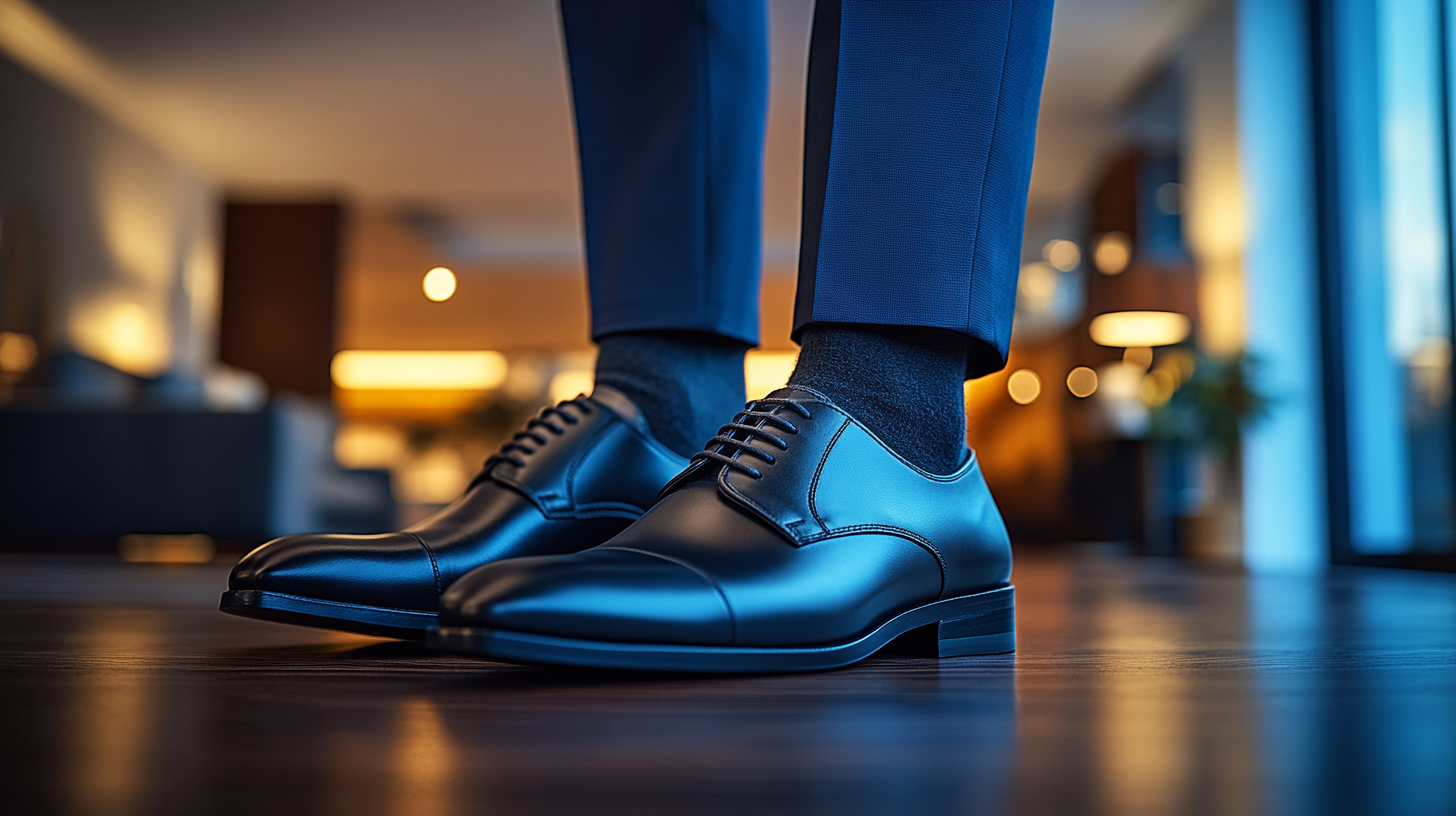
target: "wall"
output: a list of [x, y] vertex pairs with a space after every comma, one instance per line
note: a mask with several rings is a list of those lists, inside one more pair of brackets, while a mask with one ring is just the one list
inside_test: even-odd
[[0, 52], [0, 274], [0, 329], [34, 335], [43, 352], [77, 351], [135, 375], [151, 377], [167, 372], [197, 381], [213, 356], [218, 284], [216, 191], [211, 183], [102, 114]]

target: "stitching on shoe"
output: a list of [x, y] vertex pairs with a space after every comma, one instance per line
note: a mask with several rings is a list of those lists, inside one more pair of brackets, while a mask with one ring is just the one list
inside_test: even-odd
[[414, 539], [426, 552], [432, 567], [437, 598], [443, 594], [441, 583], [439, 570], [435, 555], [429, 546], [419, 535], [409, 532], [404, 533]]
[[730, 645], [736, 645], [736, 617], [724, 591], [715, 579], [709, 574], [695, 565], [682, 559], [667, 555], [630, 547], [601, 545], [594, 549], [601, 550], [611, 550], [629, 552], [660, 559], [689, 569], [708, 583], [718, 595], [728, 615], [730, 626]]
[[839, 537], [847, 537], [857, 533], [876, 532], [888, 534], [907, 539], [929, 552], [936, 560], [941, 578], [940, 599], [944, 599], [948, 580], [948, 572], [943, 555], [931, 541], [910, 530], [889, 525], [862, 524], [843, 527], [807, 538], [802, 543], [806, 545]]
[[589, 434], [572, 460], [563, 479], [565, 489], [567, 506], [566, 511], [569, 515], [577, 510], [577, 500], [575, 488], [575, 479], [580, 466], [596, 447], [601, 444], [616, 424], [627, 424], [613, 416], [608, 417], [604, 423]]
[[728, 468], [724, 467], [718, 476], [717, 480], [721, 490], [725, 491], [731, 498], [747, 506], [772, 526], [784, 533], [792, 545], [801, 546], [806, 543], [804, 537], [778, 518], [775, 513], [766, 508], [727, 482]]
[[845, 420], [835, 433], [826, 447], [812, 479], [808, 497], [808, 505], [813, 517], [823, 531], [827, 532], [829, 528], [818, 513], [816, 501], [817, 488], [821, 475], [834, 448], [842, 435], [851, 424], [846, 414]]

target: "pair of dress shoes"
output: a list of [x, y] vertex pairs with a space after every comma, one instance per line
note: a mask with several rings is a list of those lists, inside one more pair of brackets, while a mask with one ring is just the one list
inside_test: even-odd
[[283, 537], [248, 553], [233, 571], [222, 611], [257, 618], [394, 637], [427, 638], [431, 648], [521, 662], [647, 670], [742, 672], [818, 670], [856, 663], [897, 638], [941, 657], [1014, 651], [1014, 609], [1009, 538], [973, 454], [951, 475], [930, 474], [906, 461], [821, 393], [794, 385], [750, 404], [687, 462], [654, 440], [630, 399], [608, 387], [545, 410], [488, 462], [464, 495], [439, 513], [401, 532], [375, 536], [312, 535]]

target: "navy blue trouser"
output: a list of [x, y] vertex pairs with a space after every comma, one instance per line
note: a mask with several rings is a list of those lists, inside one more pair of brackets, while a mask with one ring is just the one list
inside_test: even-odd
[[[793, 336], [812, 323], [859, 323], [951, 329], [971, 337], [968, 377], [1004, 368], [1011, 328], [1038, 104], [1050, 32], [1052, 0], [818, 0], [809, 62], [800, 261]], [[756, 344], [761, 246], [762, 156], [768, 92], [767, 18], [763, 0], [561, 0], [578, 130], [594, 338], [625, 331], [682, 330], [709, 332]]]

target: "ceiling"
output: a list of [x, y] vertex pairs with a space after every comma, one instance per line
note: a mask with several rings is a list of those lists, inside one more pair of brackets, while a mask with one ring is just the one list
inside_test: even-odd
[[[368, 202], [391, 202], [473, 213], [475, 219], [527, 217], [537, 234], [577, 235], [577, 191], [569, 92], [554, 0], [254, 0], [201, 3], [189, 0], [33, 0], [98, 55], [147, 120], [148, 132], [176, 154], [232, 188], [271, 194], [338, 190]], [[1099, 158], [1117, 138], [1116, 120], [1123, 101], [1159, 67], [1163, 56], [1215, 0], [1063, 0], [1056, 9], [1032, 187], [1031, 220], [1053, 220], [1081, 197]], [[770, 264], [792, 258], [797, 235], [803, 89], [812, 0], [770, 0], [773, 85], [766, 164], [765, 226]]]

